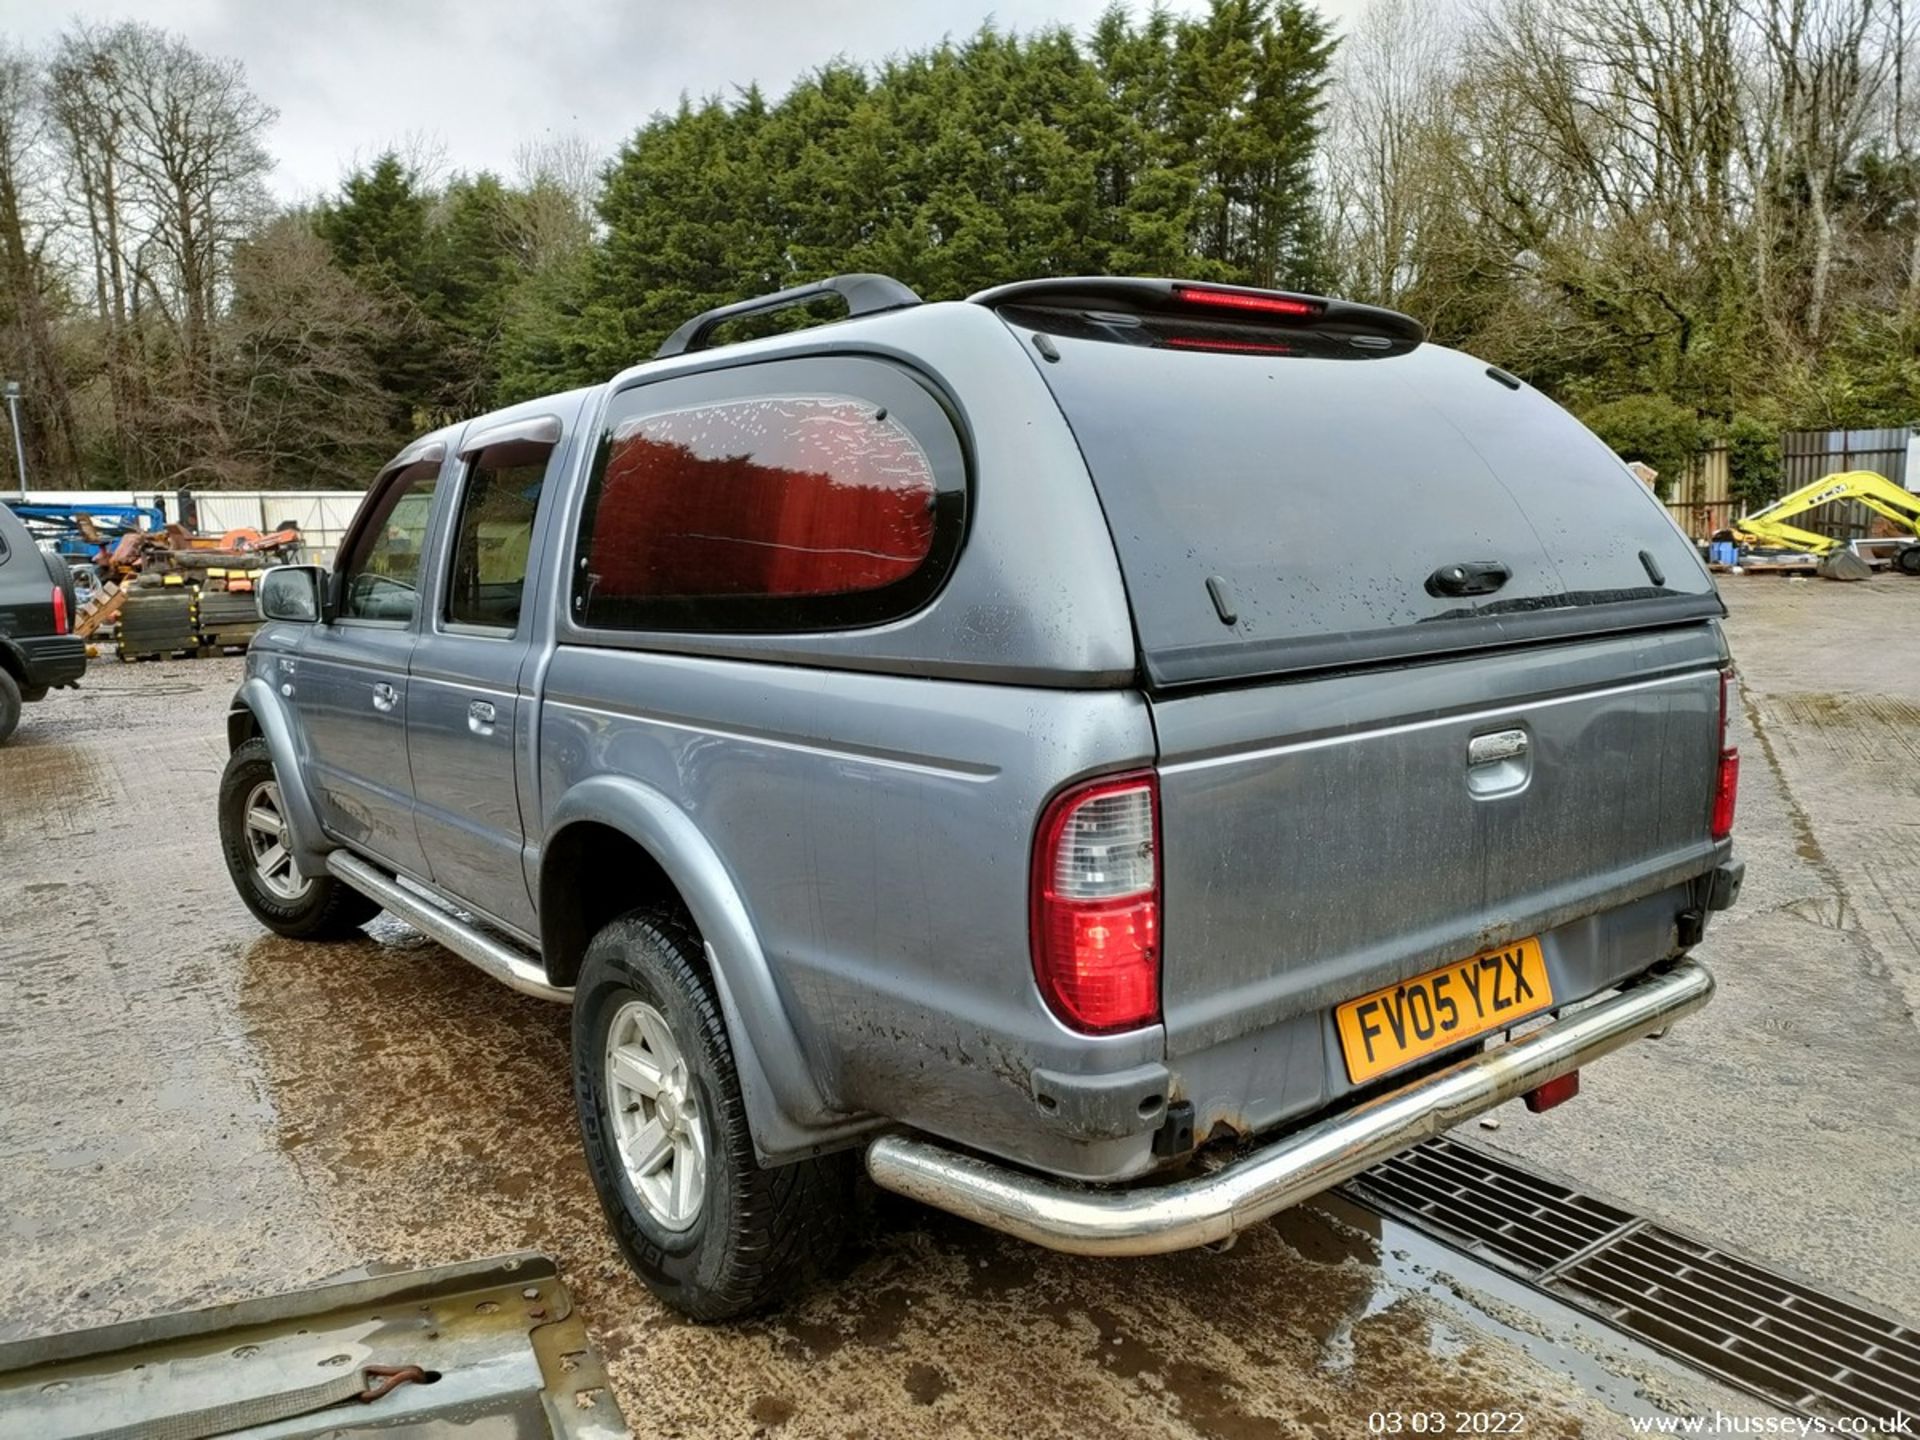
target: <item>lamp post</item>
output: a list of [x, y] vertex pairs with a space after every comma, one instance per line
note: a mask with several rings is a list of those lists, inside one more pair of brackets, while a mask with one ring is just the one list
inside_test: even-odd
[[18, 381], [6, 380], [0, 390], [6, 399], [15, 450], [19, 487], [19, 500], [24, 504], [27, 499], [27, 475], [23, 441], [19, 417], [19, 403], [23, 388]]

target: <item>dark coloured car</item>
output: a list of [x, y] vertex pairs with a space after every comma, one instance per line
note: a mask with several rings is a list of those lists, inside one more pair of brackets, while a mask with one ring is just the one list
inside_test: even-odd
[[71, 632], [78, 611], [75, 587], [64, 560], [39, 548], [24, 525], [5, 504], [0, 504], [0, 744], [10, 738], [20, 722], [23, 705], [44, 700], [53, 690], [76, 685], [86, 671], [87, 657], [85, 643]]

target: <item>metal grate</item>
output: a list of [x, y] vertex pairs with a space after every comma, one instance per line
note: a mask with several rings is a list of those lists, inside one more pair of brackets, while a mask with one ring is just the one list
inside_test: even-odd
[[1346, 1188], [1353, 1198], [1414, 1224], [1707, 1373], [1794, 1411], [1821, 1416], [1854, 1415], [1873, 1420], [1920, 1413], [1920, 1331], [1855, 1300], [1830, 1294], [1727, 1250], [1686, 1237], [1653, 1221], [1453, 1140], [1440, 1137], [1358, 1176]]

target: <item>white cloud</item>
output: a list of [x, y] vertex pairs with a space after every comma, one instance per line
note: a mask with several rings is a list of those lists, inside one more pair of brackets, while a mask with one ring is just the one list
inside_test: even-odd
[[[407, 137], [437, 137], [452, 169], [508, 171], [520, 143], [575, 132], [609, 155], [655, 111], [674, 107], [681, 95], [729, 94], [753, 80], [777, 96], [799, 75], [838, 56], [867, 62], [968, 34], [986, 20], [1021, 31], [1059, 23], [1084, 33], [1108, 0], [748, 0], [652, 0], [625, 4], [612, 0], [343, 0], [328, 4], [259, 3], [255, 0], [152, 0], [129, 6], [47, 4], [44, 0], [0, 0], [0, 28], [18, 43], [46, 45], [73, 22], [136, 18], [174, 30], [207, 53], [240, 59], [254, 91], [281, 113], [267, 144], [279, 163], [271, 185], [284, 200], [309, 197], [332, 188], [352, 165]], [[1335, 19], [1358, 10], [1360, 0], [1335, 0], [1322, 8]], [[1180, 0], [1175, 11], [1201, 9], [1200, 0]]]

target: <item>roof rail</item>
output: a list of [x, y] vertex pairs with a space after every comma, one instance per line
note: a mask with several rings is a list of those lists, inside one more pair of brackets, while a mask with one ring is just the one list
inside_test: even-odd
[[1308, 325], [1316, 329], [1380, 336], [1417, 345], [1427, 337], [1425, 327], [1409, 316], [1384, 308], [1317, 296], [1216, 283], [1159, 278], [1102, 276], [1045, 278], [1004, 284], [973, 294], [968, 300], [994, 309], [1008, 305], [1199, 315], [1246, 324]]
[[734, 319], [795, 307], [823, 297], [837, 296], [847, 303], [849, 319], [919, 305], [922, 299], [911, 289], [894, 278], [869, 272], [836, 276], [701, 312], [674, 331], [656, 352], [656, 359], [707, 349], [714, 329]]

